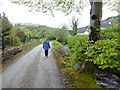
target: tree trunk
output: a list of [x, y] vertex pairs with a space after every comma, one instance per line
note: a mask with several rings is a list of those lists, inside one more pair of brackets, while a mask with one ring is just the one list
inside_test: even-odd
[[90, 0], [91, 7], [90, 14], [90, 21], [89, 34], [89, 40], [95, 42], [99, 39], [100, 35], [100, 28], [101, 24], [102, 12], [102, 0], [98, 0], [101, 2], [97, 2]]
[[[102, 11], [102, 0], [96, 0], [98, 1], [92, 0], [90, 0], [91, 9], [90, 12], [90, 19], [89, 34], [89, 41], [92, 41], [92, 43], [91, 42], [88, 48], [89, 50], [89, 48], [91, 45], [91, 44], [95, 43], [100, 37], [100, 31], [101, 25]], [[86, 61], [85, 61], [82, 67], [82, 71], [90, 71], [90, 72], [95, 70], [94, 68], [95, 66], [92, 62]]]

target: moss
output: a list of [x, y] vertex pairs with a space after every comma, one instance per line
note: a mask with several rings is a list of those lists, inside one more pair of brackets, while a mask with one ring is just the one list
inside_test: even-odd
[[62, 71], [67, 77], [68, 75], [70, 79], [69, 82], [71, 82], [72, 86], [76, 88], [100, 88], [100, 86], [96, 84], [96, 83], [93, 77], [94, 77], [94, 74], [88, 72], [84, 72], [80, 73], [79, 70], [76, 69], [72, 67], [66, 67], [62, 69]]
[[[59, 58], [56, 56], [57, 57], [57, 61], [60, 65], [62, 67], [60, 67], [62, 72], [65, 76], [69, 78], [68, 81], [70, 82], [66, 84], [68, 85], [66, 86], [70, 86], [67, 88], [71, 88], [72, 85], [72, 88], [100, 88], [100, 86], [96, 84], [95, 79], [92, 77], [94, 77], [94, 73], [86, 72], [84, 72], [80, 73], [80, 70], [78, 68], [70, 67], [69, 64], [65, 64], [69, 62], [65, 62], [63, 58]], [[63, 63], [64, 62], [66, 63]]]

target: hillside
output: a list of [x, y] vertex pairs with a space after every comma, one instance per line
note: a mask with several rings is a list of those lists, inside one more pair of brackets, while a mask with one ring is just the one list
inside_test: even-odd
[[[102, 29], [107, 28], [112, 26], [116, 26], [116, 25], [120, 24], [119, 19], [120, 21], [120, 15], [117, 16], [109, 17], [101, 22], [101, 27]], [[89, 32], [88, 31], [89, 26], [85, 26], [85, 27], [78, 28], [78, 32], [76, 33], [84, 33], [85, 31]]]

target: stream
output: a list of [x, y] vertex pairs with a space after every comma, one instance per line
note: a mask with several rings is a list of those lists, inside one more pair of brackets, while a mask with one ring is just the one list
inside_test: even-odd
[[[95, 78], [96, 83], [98, 84], [103, 88], [114, 88], [116, 90], [120, 90], [120, 76], [118, 75], [116, 75], [112, 73], [106, 71], [98, 70], [97, 70]], [[68, 48], [68, 46], [66, 45], [64, 45], [64, 49], [67, 50]], [[78, 64], [76, 64], [73, 66], [79, 68], [80, 65]], [[87, 47], [87, 49], [88, 49], [88, 48]], [[118, 78], [118, 76], [119, 76], [119, 77]]]
[[101, 87], [106, 88], [115, 88], [116, 90], [120, 90], [120, 77], [119, 77], [116, 75], [105, 71], [97, 70], [95, 78], [97, 85], [98, 83]]

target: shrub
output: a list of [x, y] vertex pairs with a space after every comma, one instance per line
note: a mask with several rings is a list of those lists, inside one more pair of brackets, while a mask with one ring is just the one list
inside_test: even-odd
[[58, 57], [61, 57], [65, 55], [65, 51], [63, 45], [57, 41], [54, 41], [52, 44], [53, 48], [52, 48]]
[[70, 37], [68, 38], [68, 42], [67, 42], [70, 49], [69, 55], [70, 53], [70, 59], [71, 65], [73, 65], [77, 63], [81, 63], [84, 59], [85, 55], [83, 54], [86, 52], [86, 48], [88, 45], [88, 36], [86, 35], [76, 35], [72, 37]]
[[119, 55], [118, 54], [120, 49], [120, 45], [118, 45], [118, 31], [120, 28], [118, 27], [110, 27], [112, 28], [108, 28], [101, 31], [101, 39], [96, 42], [96, 43], [91, 46], [89, 50], [86, 54], [87, 54], [89, 60], [93, 62], [93, 63], [98, 65], [98, 67], [103, 69], [110, 68], [115, 70], [116, 68], [119, 72], [120, 71], [120, 67], [119, 62], [120, 64], [120, 59], [118, 57]]
[[120, 70], [120, 64], [119, 66], [120, 60], [118, 57], [118, 47], [120, 47], [117, 43], [118, 43], [118, 40], [117, 39], [113, 40], [115, 39], [111, 40], [99, 40], [94, 44], [93, 44], [87, 53], [87, 57], [88, 56], [90, 61], [94, 62], [95, 65], [96, 63], [99, 67], [100, 68], [105, 69], [106, 68], [110, 68]]
[[13, 42], [12, 42], [14, 46], [19, 46], [20, 44], [20, 39], [16, 36], [13, 37]]
[[55, 36], [58, 42], [66, 42], [68, 37], [68, 30], [64, 27], [60, 29], [56, 29], [55, 32]]
[[120, 27], [115, 26], [117, 27], [112, 27], [105, 29], [101, 30], [101, 35], [100, 40], [113, 39], [119, 38], [118, 37], [118, 32], [120, 29]]

